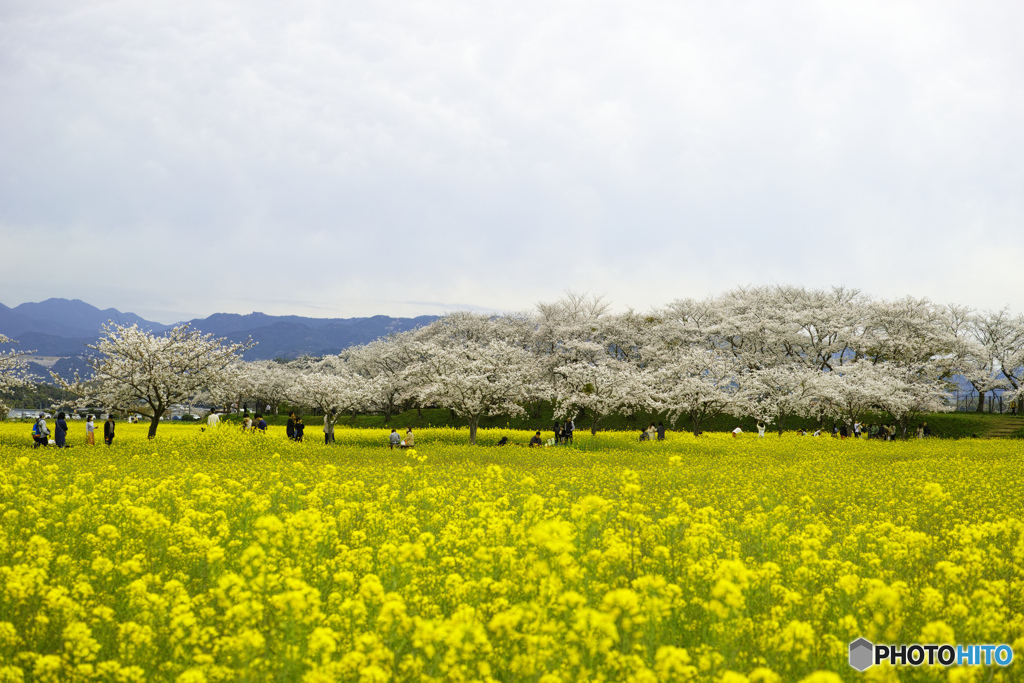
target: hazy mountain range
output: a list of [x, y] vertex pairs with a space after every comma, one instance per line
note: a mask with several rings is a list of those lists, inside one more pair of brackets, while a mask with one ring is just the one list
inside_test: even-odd
[[[319, 356], [338, 353], [348, 347], [369, 342], [393, 332], [403, 331], [429, 324], [438, 316], [421, 316], [414, 318], [394, 318], [382, 315], [365, 318], [311, 318], [296, 316], [273, 316], [256, 312], [245, 315], [217, 313], [206, 318], [187, 321], [195, 329], [234, 341], [250, 338], [259, 343], [243, 355], [247, 360], [293, 358], [305, 355]], [[101, 310], [83, 301], [53, 298], [42, 302], [24, 303], [12, 308], [0, 303], [0, 333], [18, 341], [18, 349], [34, 350], [37, 357], [50, 359], [46, 364], [63, 375], [84, 368], [80, 358], [87, 350], [84, 346], [99, 339], [102, 325], [109, 320], [128, 325], [136, 324], [155, 333], [167, 330], [173, 326], [146, 320], [137, 315], [112, 309]], [[47, 368], [34, 363], [34, 373], [48, 379]]]

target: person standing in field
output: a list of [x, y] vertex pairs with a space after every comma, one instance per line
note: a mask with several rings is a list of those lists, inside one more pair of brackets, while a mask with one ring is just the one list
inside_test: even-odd
[[294, 425], [294, 437], [297, 442], [303, 442], [304, 434], [304, 425], [300, 416], [296, 418]]
[[86, 427], [86, 440], [88, 445], [95, 445], [95, 433], [94, 416], [90, 414], [87, 416]]
[[658, 441], [665, 441], [665, 433], [666, 431], [662, 421], [659, 421], [657, 427], [657, 437]]
[[66, 421], [66, 417], [64, 412], [59, 412], [56, 417], [54, 434], [55, 438], [55, 443], [58, 448], [64, 448], [66, 444], [66, 437], [68, 428]]
[[108, 417], [104, 425], [104, 441], [107, 446], [111, 446], [115, 436], [115, 426], [114, 419], [112, 414], [108, 414]]
[[764, 438], [766, 429], [766, 425], [762, 421], [758, 421], [757, 426], [758, 431], [758, 435], [760, 438]]
[[40, 446], [44, 447], [48, 446], [50, 432], [46, 423], [45, 414], [41, 412], [33, 428], [33, 434], [36, 448]]
[[324, 426], [323, 430], [325, 439], [325, 445], [328, 445], [334, 442], [334, 435], [336, 419], [336, 414], [334, 409], [330, 409], [324, 416]]
[[657, 430], [653, 421], [649, 426], [646, 433], [649, 441], [654, 441], [657, 437]]
[[288, 439], [293, 440], [295, 439], [295, 421], [296, 415], [294, 412], [290, 412], [288, 420], [286, 426], [286, 435]]
[[575, 429], [574, 421], [570, 418], [565, 421], [565, 435], [567, 443], [572, 444], [573, 442], [573, 437]]
[[209, 427], [213, 428], [219, 426], [219, 416], [215, 409], [211, 409], [207, 419], [207, 423]]

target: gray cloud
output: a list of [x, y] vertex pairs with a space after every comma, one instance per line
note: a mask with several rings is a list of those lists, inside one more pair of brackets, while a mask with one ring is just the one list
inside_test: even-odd
[[134, 3], [11, 2], [0, 8], [0, 82], [9, 102], [0, 112], [0, 232], [6, 258], [0, 281], [5, 304], [62, 295], [170, 319], [227, 310], [325, 315], [416, 314], [444, 310], [448, 301], [486, 309], [520, 309], [569, 289], [605, 292], [615, 302], [640, 308], [753, 282], [851, 285], [884, 297], [910, 293], [985, 307], [1024, 307], [1024, 289], [1013, 265], [1020, 262], [1022, 111], [1021, 8], [1012, 2], [969, 6], [948, 3], [749, 3], [328, 3], [219, 2]]

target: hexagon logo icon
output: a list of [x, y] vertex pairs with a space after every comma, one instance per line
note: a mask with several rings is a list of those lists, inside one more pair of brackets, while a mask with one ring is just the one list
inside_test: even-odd
[[873, 665], [873, 644], [862, 637], [850, 643], [849, 648], [849, 665], [859, 671], [863, 671]]

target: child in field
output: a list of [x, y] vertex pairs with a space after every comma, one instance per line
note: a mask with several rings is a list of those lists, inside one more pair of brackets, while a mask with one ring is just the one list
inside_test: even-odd
[[297, 416], [294, 424], [295, 440], [298, 442], [302, 442], [304, 433], [304, 425], [300, 416]]
[[95, 445], [95, 432], [94, 417], [91, 413], [87, 416], [86, 429], [86, 437], [88, 445]]

